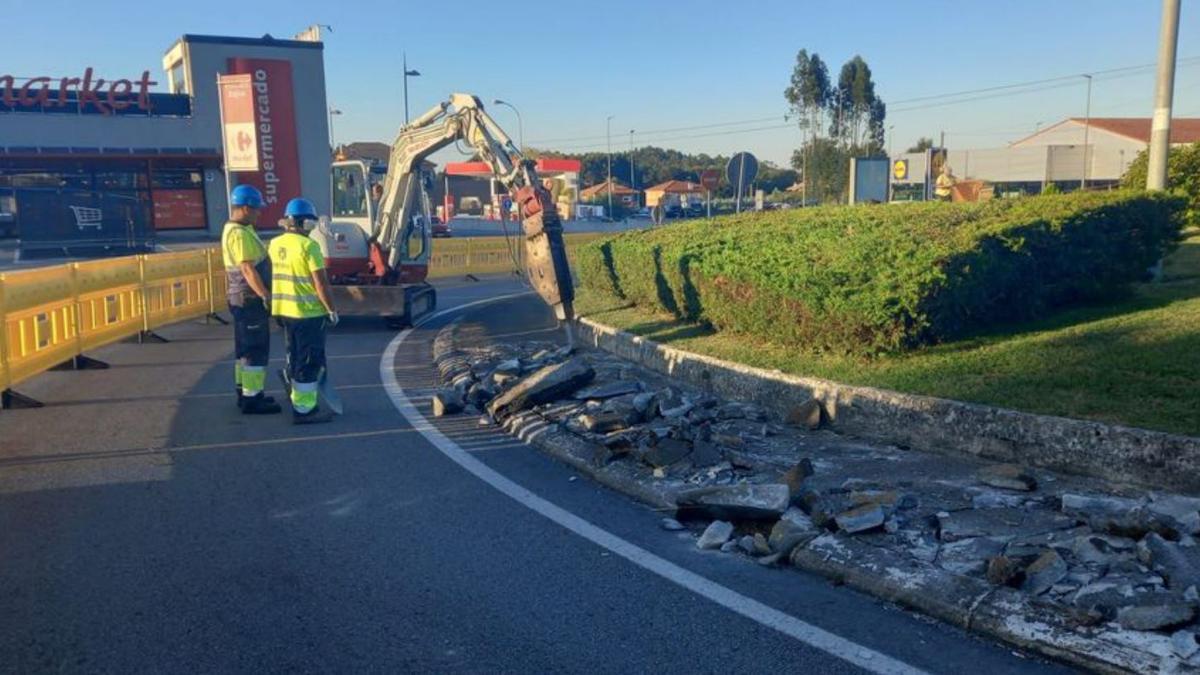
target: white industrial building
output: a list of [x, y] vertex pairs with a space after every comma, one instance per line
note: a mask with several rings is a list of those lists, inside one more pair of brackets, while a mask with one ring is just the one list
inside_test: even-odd
[[[1151, 125], [1150, 118], [1069, 118], [1001, 148], [947, 150], [947, 161], [954, 175], [960, 179], [985, 181], [996, 185], [1003, 191], [1038, 192], [1050, 182], [1069, 189], [1079, 186], [1085, 179], [1088, 186], [1105, 186], [1117, 183], [1138, 154], [1148, 147]], [[925, 183], [928, 158], [926, 153], [908, 153], [895, 158], [908, 161], [907, 177], [893, 180], [899, 194], [913, 194], [902, 188]], [[1177, 145], [1200, 142], [1200, 118], [1177, 118], [1172, 120], [1171, 143]], [[1085, 136], [1087, 151], [1085, 159]]]

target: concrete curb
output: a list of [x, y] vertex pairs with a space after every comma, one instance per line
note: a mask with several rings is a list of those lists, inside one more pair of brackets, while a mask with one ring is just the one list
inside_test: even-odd
[[[982, 580], [953, 573], [843, 535], [827, 534], [794, 549], [788, 559], [795, 568], [825, 577], [887, 601], [893, 602], [959, 627], [1034, 652], [1100, 673], [1200, 673], [1200, 669], [1174, 658], [1169, 636], [1123, 630], [1114, 624], [1079, 629], [1067, 609], [1041, 602], [1008, 587], [995, 587]], [[514, 415], [502, 429], [602, 484], [660, 510], [674, 510], [681, 486], [664, 482], [648, 485], [622, 463], [596, 463], [598, 447], [531, 412]], [[444, 384], [449, 384], [467, 369], [465, 355], [455, 345], [456, 323], [441, 329], [434, 341], [433, 357]], [[676, 371], [661, 371], [676, 376]]]
[[816, 397], [823, 405], [832, 430], [875, 442], [989, 459], [1102, 478], [1117, 483], [1133, 483], [1147, 487], [1200, 495], [1200, 438], [1094, 422], [1020, 412], [1013, 410], [788, 375], [672, 348], [583, 317], [576, 322], [579, 341], [726, 398], [753, 403], [782, 418], [803, 401]]

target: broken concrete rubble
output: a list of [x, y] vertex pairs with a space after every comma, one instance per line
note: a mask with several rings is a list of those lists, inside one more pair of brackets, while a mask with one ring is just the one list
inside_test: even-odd
[[488, 411], [494, 418], [502, 420], [513, 414], [538, 404], [550, 402], [569, 395], [581, 387], [591, 382], [596, 374], [583, 358], [575, 358], [561, 364], [547, 366], [521, 382], [489, 404]]
[[1027, 470], [1019, 466], [1011, 464], [999, 464], [982, 468], [977, 474], [978, 479], [984, 484], [994, 487], [1019, 491], [1031, 491], [1037, 488], [1036, 478]]
[[1200, 586], [1200, 547], [1184, 547], [1175, 542], [1168, 541], [1156, 533], [1149, 533], [1139, 544], [1139, 555], [1147, 565], [1165, 578], [1167, 587], [1180, 592], [1186, 591], [1189, 587]]
[[1191, 621], [1195, 614], [1195, 609], [1192, 605], [1165, 598], [1160, 602], [1150, 602], [1133, 606], [1123, 607], [1117, 612], [1117, 620], [1122, 627], [1143, 631], [1159, 630], [1176, 626]]
[[1033, 595], [1039, 595], [1046, 592], [1065, 577], [1069, 571], [1068, 565], [1056, 551], [1052, 549], [1046, 551], [1025, 569], [1025, 581], [1022, 588]]
[[[538, 434], [540, 448], [567, 434], [605, 452], [592, 475], [629, 492], [652, 489], [678, 507], [679, 518], [715, 520], [731, 526], [727, 539], [710, 547], [753, 556], [763, 565], [787, 561], [832, 575], [834, 565], [875, 565], [863, 550], [885, 552], [912, 569], [885, 589], [926, 577], [976, 581], [991, 593], [977, 612], [989, 617], [991, 598], [1037, 598], [1038, 611], [1057, 611], [1063, 625], [1095, 631], [1142, 630], [1168, 641], [1178, 625], [1194, 636], [1195, 617], [1168, 625], [1200, 600], [1194, 575], [1198, 519], [1195, 498], [1111, 489], [1099, 482], [1042, 472], [1035, 477], [1020, 467], [929, 455], [917, 449], [873, 446], [827, 432], [766, 422], [761, 410], [679, 387], [671, 380], [586, 351], [578, 356], [593, 370], [592, 382], [522, 408], [521, 418], [548, 422], [553, 433]], [[476, 386], [496, 375], [495, 361], [462, 352], [450, 382], [467, 373], [478, 381], [465, 387], [468, 402], [476, 406]], [[564, 356], [551, 349], [535, 360], [520, 347], [505, 356], [519, 358], [524, 374], [536, 366], [554, 368]], [[777, 492], [778, 502], [763, 510], [761, 500], [728, 501], [737, 492]], [[829, 556], [830, 547], [859, 541], [868, 545], [846, 560]], [[511, 394], [541, 372], [508, 383]], [[818, 546], [824, 528], [838, 533]], [[964, 602], [966, 608], [983, 596], [981, 590]], [[822, 551], [827, 560], [817, 566], [813, 553]], [[985, 617], [976, 625], [996, 627]]]
[[720, 486], [688, 490], [680, 493], [677, 500], [680, 513], [690, 517], [726, 518], [736, 520], [776, 520], [788, 509], [790, 499], [787, 486], [780, 484], [744, 484]]
[[672, 438], [664, 438], [659, 441], [642, 455], [642, 459], [650, 466], [660, 468], [668, 467], [685, 459], [692, 451], [692, 445], [684, 441]]
[[432, 398], [432, 410], [435, 417], [440, 417], [447, 415], [456, 414], [463, 411], [464, 405], [461, 396], [457, 390], [452, 388], [445, 388], [436, 392]]
[[882, 526], [886, 518], [886, 513], [881, 505], [873, 503], [868, 503], [843, 512], [835, 516], [834, 520], [840, 530], [851, 534], [871, 530]]
[[720, 548], [729, 541], [734, 531], [734, 525], [728, 522], [718, 520], [712, 522], [703, 532], [697, 542], [697, 547], [703, 550], [708, 550]]

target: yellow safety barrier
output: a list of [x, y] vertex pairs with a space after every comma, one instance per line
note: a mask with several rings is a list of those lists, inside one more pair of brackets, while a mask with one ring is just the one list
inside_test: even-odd
[[3, 383], [5, 389], [25, 379], [70, 359], [79, 353], [79, 345], [76, 316], [76, 278], [74, 266], [66, 265], [0, 275], [0, 283], [3, 287], [4, 301], [3, 352], [0, 357], [3, 362]]
[[189, 251], [141, 256], [142, 288], [145, 308], [143, 330], [147, 331], [186, 319], [211, 313], [213, 305], [210, 300], [212, 274], [210, 268], [212, 259], [206, 250]]
[[215, 313], [214, 293], [224, 294], [224, 273], [218, 264], [220, 254], [214, 249], [199, 249], [185, 252], [132, 256], [67, 264], [0, 274], [0, 390], [6, 390], [34, 375], [81, 356], [85, 352], [170, 323]]
[[[82, 355], [87, 351], [179, 321], [214, 314], [224, 306], [226, 282], [219, 248], [210, 248], [181, 252], [142, 255], [67, 264], [0, 274], [0, 392], [33, 376]], [[436, 239], [431, 254], [430, 277], [508, 272], [522, 264], [524, 252], [522, 239], [517, 235], [507, 241], [502, 237]], [[575, 246], [604, 235], [600, 233], [565, 234], [568, 256], [573, 260]]]
[[[429, 274], [431, 278], [470, 274], [506, 273], [524, 265], [524, 244], [522, 236], [512, 236], [507, 240], [503, 237], [462, 238], [458, 239], [438, 239], [434, 241], [431, 257]], [[574, 248], [580, 244], [604, 236], [602, 233], [572, 233], [563, 235], [569, 257], [573, 262]]]

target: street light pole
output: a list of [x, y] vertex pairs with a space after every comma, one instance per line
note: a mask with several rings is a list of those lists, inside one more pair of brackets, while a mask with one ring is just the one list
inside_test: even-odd
[[613, 219], [612, 190], [612, 166], [611, 143], [611, 122], [614, 116], [610, 114], [606, 119], [606, 134], [607, 156], [607, 185], [606, 189], [608, 200], [608, 216], [611, 221]]
[[1085, 124], [1083, 142], [1083, 169], [1080, 186], [1080, 189], [1086, 189], [1089, 164], [1089, 153], [1088, 148], [1090, 125], [1090, 113], [1092, 82], [1092, 74], [1085, 74], [1083, 75], [1087, 80], [1087, 101], [1085, 111]]
[[1180, 0], [1163, 0], [1163, 8], [1156, 79], [1156, 85], [1149, 154], [1147, 182], [1146, 186], [1148, 190], [1163, 190], [1166, 186], [1173, 93], [1177, 48], [1180, 7]]
[[406, 126], [409, 122], [408, 89], [407, 81], [409, 77], [417, 77], [421, 75], [421, 73], [415, 69], [409, 70], [407, 66], [406, 51], [403, 55], [403, 84], [404, 102], [405, 122]]
[[630, 144], [630, 152], [629, 156], [630, 166], [630, 188], [635, 191], [635, 198], [638, 202], [634, 205], [640, 208], [640, 199], [636, 199], [636, 185], [634, 151], [634, 141], [633, 137], [636, 130], [631, 129], [629, 132]]
[[525, 148], [523, 138], [523, 123], [521, 115], [519, 111], [515, 106], [508, 102], [500, 99], [494, 99], [493, 103], [496, 105], [501, 105], [506, 106], [512, 109], [516, 115], [518, 120], [519, 140], [521, 153], [525, 154]]
[[894, 124], [888, 126], [888, 145], [887, 154], [890, 159], [893, 155], [892, 156], [893, 149], [893, 136]]
[[341, 115], [343, 112], [330, 106], [328, 110], [329, 120], [329, 127], [331, 152], [336, 155], [336, 149], [337, 149], [333, 118], [336, 115]]

